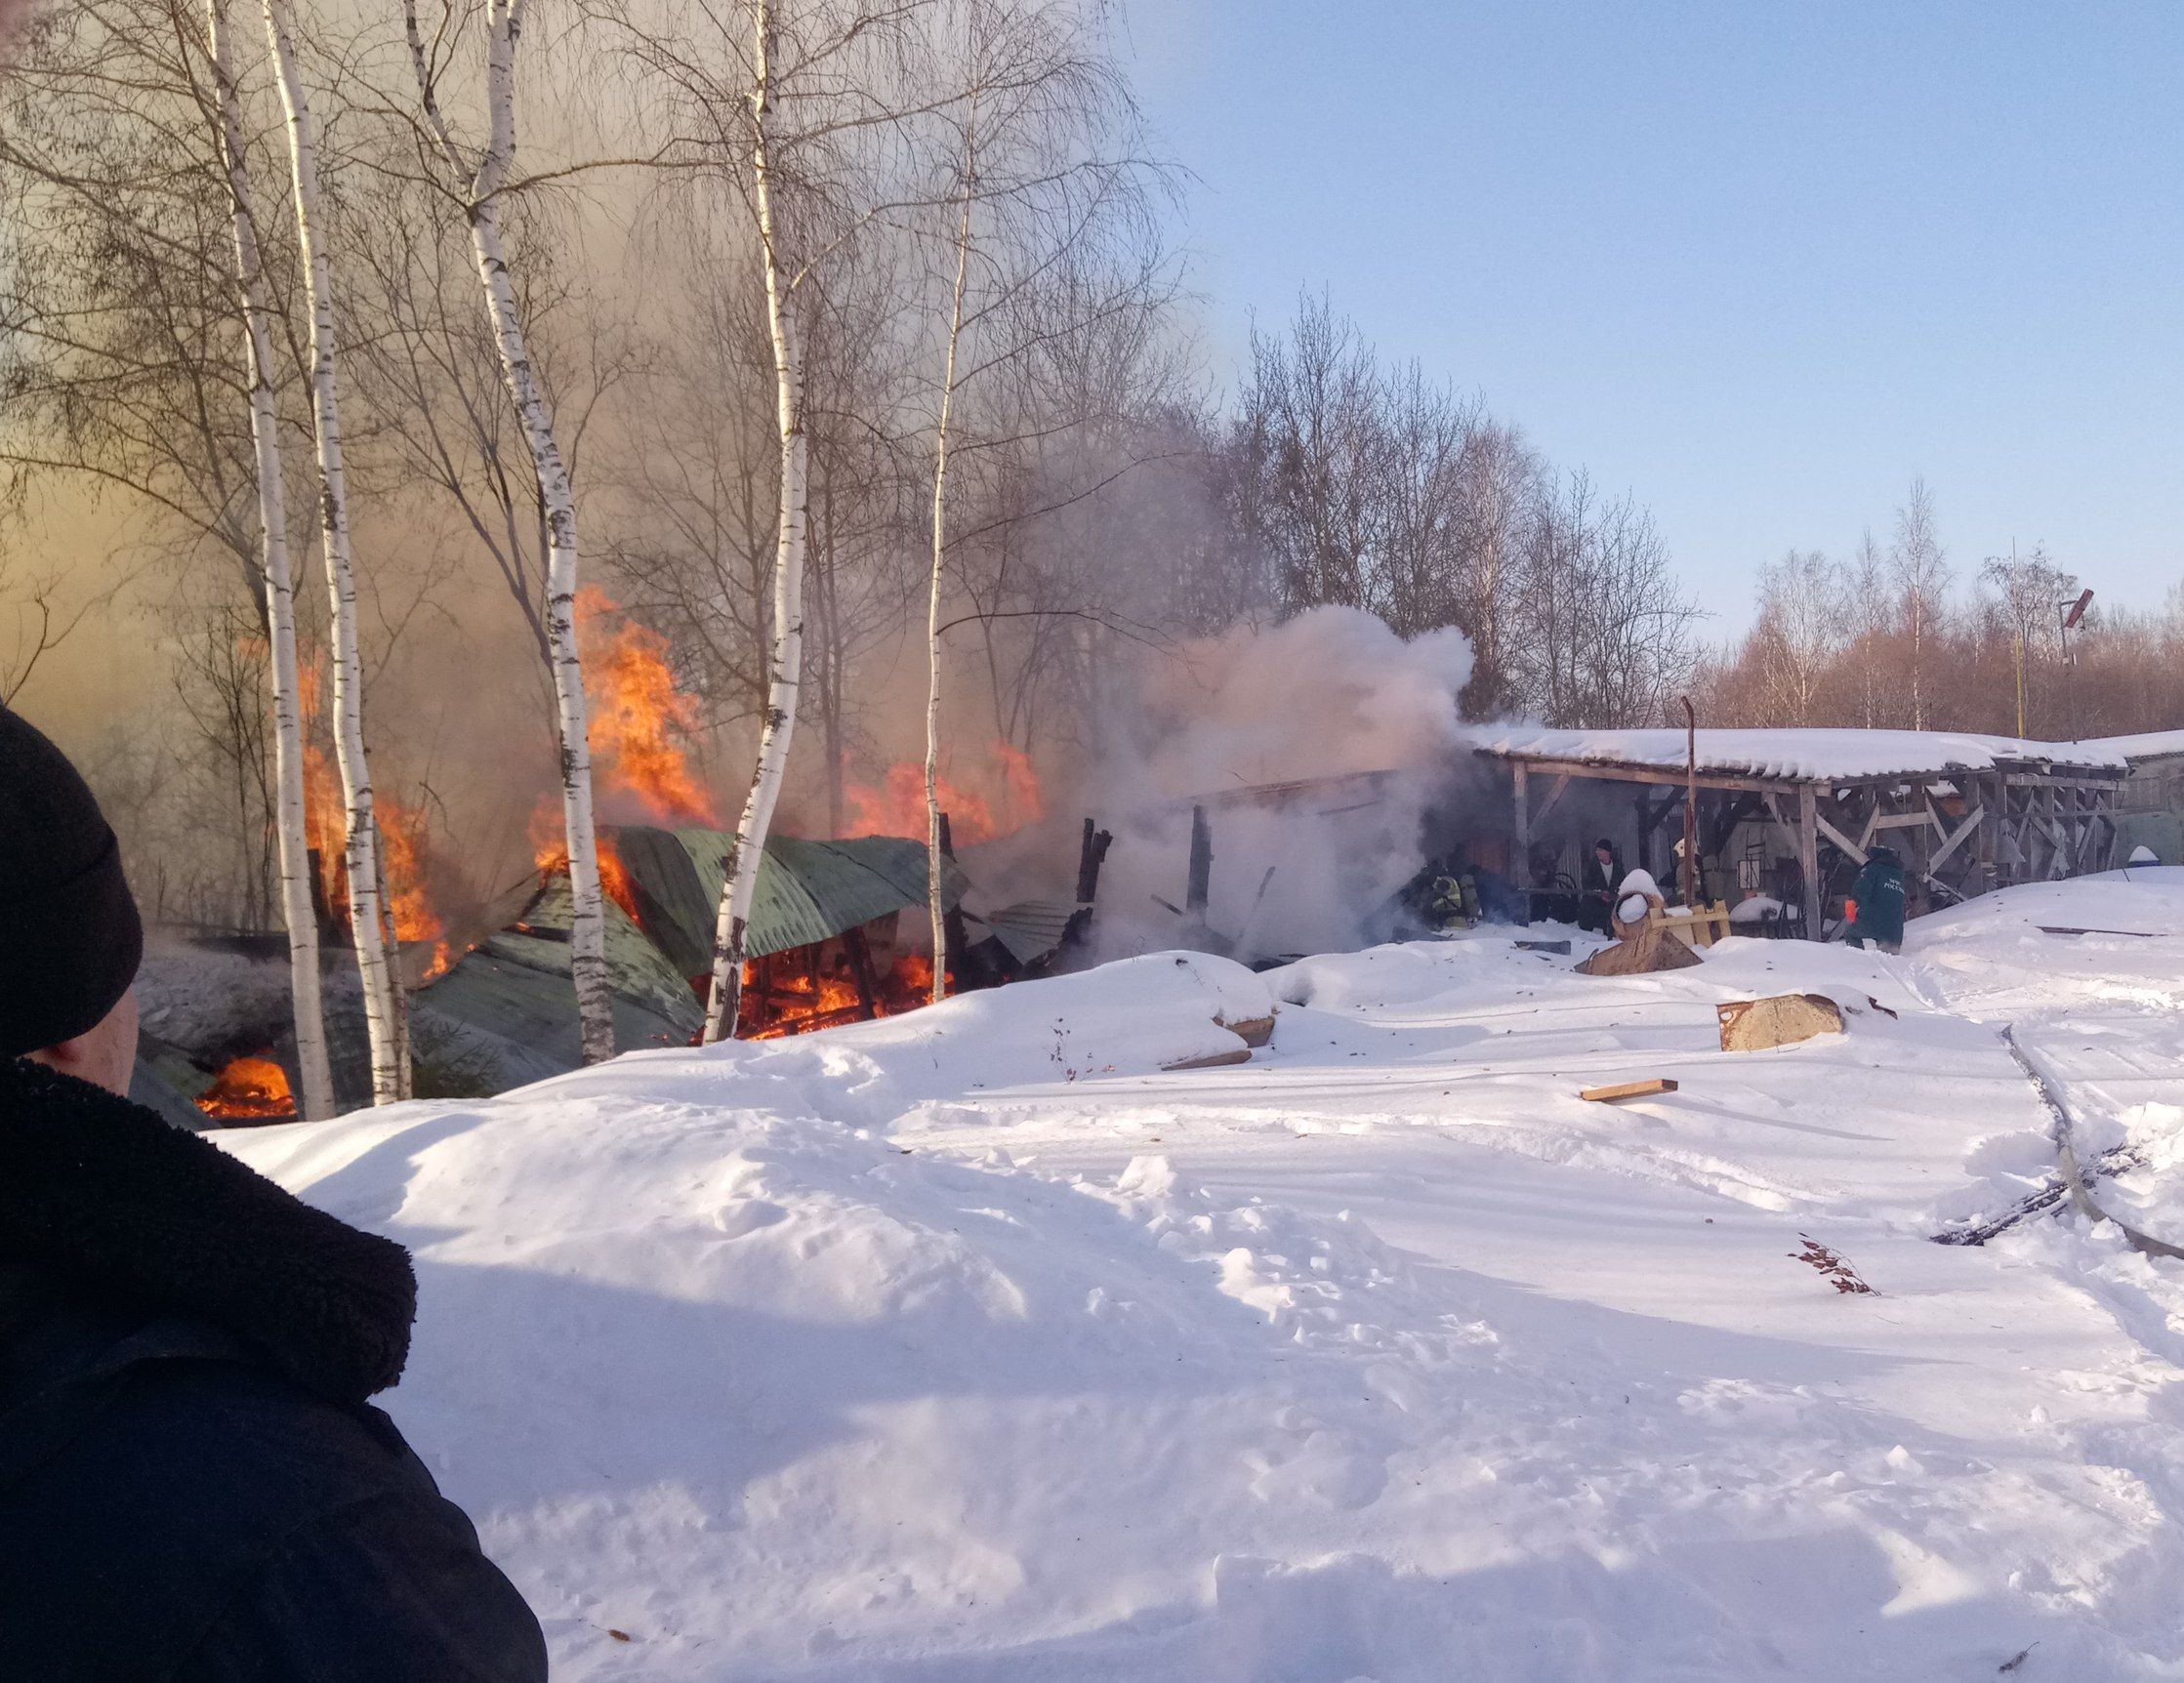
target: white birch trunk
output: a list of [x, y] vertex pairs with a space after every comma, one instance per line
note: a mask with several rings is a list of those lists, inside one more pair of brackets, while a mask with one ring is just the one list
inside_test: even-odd
[[[522, 24], [523, 0], [487, 0], [489, 137], [473, 178], [468, 215], [476, 265], [509, 395], [521, 425], [539, 486], [549, 559], [546, 597], [549, 659], [556, 698], [563, 814], [572, 905], [571, 965], [586, 1063], [611, 1058], [615, 1049], [588, 736], [588, 709], [574, 617], [578, 573], [577, 512], [573, 488], [530, 354], [509, 269], [498, 196], [507, 181], [515, 151], [515, 61]], [[440, 112], [412, 0], [407, 0], [405, 18], [412, 57], [430, 128], [451, 167], [461, 172], [463, 161]]]
[[262, 260], [253, 216], [240, 111], [224, 0], [208, 0], [208, 47], [216, 83], [221, 148], [230, 195], [237, 281], [243, 317], [256, 473], [262, 529], [275, 765], [275, 820], [283, 915], [288, 934], [297, 1055], [302, 1087], [298, 1113], [308, 1121], [332, 1116], [334, 1100], [324, 1024], [317, 924], [311, 898], [292, 561], [286, 533], [280, 443]]
[[373, 793], [362, 726], [361, 668], [336, 370], [335, 312], [323, 235], [325, 213], [318, 178], [312, 118], [297, 57], [289, 0], [263, 0], [266, 25], [288, 123], [298, 234], [309, 308], [314, 428], [319, 474], [322, 545], [330, 602], [334, 735], [347, 810], [346, 861], [351, 927], [356, 944], [369, 1041], [374, 1103], [390, 1103], [408, 1096], [411, 1075], [403, 1049], [401, 986], [390, 945]]
[[773, 200], [772, 82], [774, 21], [770, 0], [755, 4], [756, 70], [753, 100], [756, 130], [752, 163], [769, 326], [775, 362], [780, 472], [768, 697], [755, 772], [729, 855], [717, 921], [713, 969], [704, 1040], [708, 1045], [733, 1036], [737, 1022], [748, 925], [765, 842], [784, 778], [798, 712], [803, 641], [803, 579], [806, 532], [806, 441], [804, 420], [804, 371], [793, 299], [785, 283]]
[[[936, 1005], [946, 998], [948, 954], [938, 777], [941, 678], [940, 619], [942, 609], [946, 536], [946, 495], [949, 449], [971, 229], [971, 212], [976, 156], [974, 140], [967, 148], [966, 182], [956, 246], [957, 262], [939, 408], [934, 460], [927, 632], [928, 677], [926, 727], [925, 786], [928, 824], [928, 902], [933, 957], [929, 1001]], [[976, 106], [973, 101], [970, 121], [975, 124]]]

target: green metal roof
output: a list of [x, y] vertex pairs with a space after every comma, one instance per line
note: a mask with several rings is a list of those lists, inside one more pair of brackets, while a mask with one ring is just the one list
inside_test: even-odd
[[[540, 888], [518, 922], [491, 936], [414, 997], [413, 1043], [421, 1084], [442, 1097], [493, 1091], [580, 1066], [581, 1046], [570, 968], [570, 901], [565, 877]], [[617, 1048], [687, 1045], [702, 1025], [703, 1009], [688, 983], [618, 905], [605, 905], [605, 941]]]
[[1051, 956], [1059, 948], [1077, 909], [1072, 903], [1034, 901], [1017, 902], [982, 917], [968, 913], [973, 922], [984, 925], [1021, 965], [1031, 965]]
[[[758, 957], [825, 940], [893, 912], [927, 903], [927, 848], [919, 840], [881, 837], [832, 841], [772, 837], [765, 844], [747, 939], [748, 955]], [[613, 843], [632, 875], [644, 924], [672, 965], [690, 976], [709, 970], [716, 912], [734, 837], [726, 831], [694, 827], [673, 832], [633, 826], [616, 829]], [[944, 904], [954, 908], [968, 884], [954, 860], [946, 860], [943, 878]]]

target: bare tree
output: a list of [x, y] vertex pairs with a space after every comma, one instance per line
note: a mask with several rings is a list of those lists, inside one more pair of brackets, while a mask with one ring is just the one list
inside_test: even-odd
[[1896, 530], [1888, 557], [1898, 586], [1902, 619], [1908, 641], [1912, 729], [1926, 729], [1925, 663], [1948, 589], [1949, 576], [1945, 552], [1938, 537], [1932, 496], [1922, 476], [1914, 478], [1905, 502], [1896, 511]]
[[1819, 551], [1792, 552], [1759, 570], [1758, 616], [1753, 635], [1762, 651], [1766, 702], [1770, 718], [1800, 726], [1813, 725], [1820, 688], [1843, 641], [1842, 598], [1845, 594], [1841, 569]]
[[45, 657], [62, 644], [83, 623], [92, 610], [110, 601], [114, 590], [86, 593], [77, 601], [69, 602], [65, 575], [55, 568], [32, 572], [8, 554], [0, 550], [0, 620], [8, 628], [0, 636], [0, 704], [12, 705]]
[[310, 361], [322, 545], [328, 589], [335, 745], [344, 790], [347, 824], [346, 861], [351, 919], [361, 972], [375, 1103], [387, 1103], [409, 1097], [410, 1075], [403, 996], [386, 893], [374, 794], [363, 730], [363, 677], [340, 406], [335, 304], [326, 241], [327, 210], [319, 178], [316, 132], [296, 47], [290, 0], [263, 0], [268, 41], [287, 119], [295, 217], [310, 322]]
[[545, 595], [546, 636], [556, 697], [560, 785], [571, 894], [571, 965], [586, 1061], [600, 1061], [614, 1054], [614, 1030], [604, 940], [604, 910], [599, 877], [585, 689], [575, 623], [578, 565], [577, 510], [574, 491], [531, 353], [511, 274], [502, 223], [502, 194], [509, 182], [515, 146], [515, 76], [525, 0], [485, 0], [487, 140], [473, 165], [439, 103], [440, 67], [419, 28], [416, 0], [404, 0], [405, 30], [422, 106], [433, 144], [454, 178], [467, 182], [462, 200], [510, 401], [520, 421], [541, 501], [550, 554]]
[[277, 840], [281, 904], [288, 939], [302, 1117], [311, 1121], [333, 1114], [334, 1096], [324, 1022], [317, 924], [311, 894], [293, 569], [288, 546], [272, 330], [252, 195], [240, 100], [232, 64], [225, 0], [207, 0], [207, 43], [214, 77], [221, 146], [231, 203], [236, 283], [241, 309], [260, 522], [276, 795], [273, 827]]

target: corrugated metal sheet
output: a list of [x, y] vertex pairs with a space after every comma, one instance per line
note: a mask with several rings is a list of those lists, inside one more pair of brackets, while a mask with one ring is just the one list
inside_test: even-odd
[[968, 915], [973, 924], [981, 925], [1000, 941], [1019, 964], [1027, 966], [1041, 962], [1058, 949], [1076, 909], [1073, 904], [1042, 901], [1018, 902], [982, 917]]
[[[897, 911], [927, 903], [927, 853], [923, 842], [897, 837], [824, 841], [777, 837], [768, 840], [757, 885], [746, 949], [753, 958], [815, 943]], [[614, 832], [615, 845], [637, 883], [640, 914], [669, 960], [693, 975], [709, 969], [715, 914], [724, 878], [724, 861], [734, 840], [728, 831], [695, 828], [667, 832], [632, 826]], [[943, 892], [948, 907], [958, 904], [968, 883], [953, 860], [945, 862]]]
[[[570, 972], [570, 904], [565, 879], [541, 889], [516, 924], [497, 932], [414, 997], [413, 1040], [422, 1087], [442, 1097], [492, 1092], [580, 1066], [581, 1045]], [[703, 1009], [686, 981], [617, 905], [605, 906], [606, 949], [617, 1047], [624, 1049], [687, 1044], [702, 1025]]]

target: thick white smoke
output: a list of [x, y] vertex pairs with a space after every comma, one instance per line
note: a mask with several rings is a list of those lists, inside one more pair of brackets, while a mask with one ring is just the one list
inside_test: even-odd
[[[1201, 942], [1250, 958], [1350, 948], [1386, 935], [1386, 903], [1422, 863], [1427, 813], [1461, 774], [1458, 696], [1471, 670], [1471, 649], [1461, 633], [1444, 629], [1406, 642], [1370, 613], [1326, 606], [1266, 629], [1238, 628], [1217, 636], [1143, 655], [1102, 717], [1099, 749], [1078, 776], [1050, 791], [1051, 826], [1036, 843], [1050, 864], [1069, 846], [1063, 829], [1090, 815], [1115, 837], [1101, 879], [1093, 926], [1098, 957]], [[1204, 924], [1173, 908], [1185, 907], [1193, 805], [1207, 809], [1215, 859]], [[1299, 782], [1306, 787], [1273, 796], [1250, 793]]]
[[1103, 770], [1108, 787], [1126, 796], [1147, 792], [1180, 799], [1253, 786], [1368, 771], [1422, 768], [1447, 759], [1459, 732], [1458, 695], [1472, 671], [1472, 650], [1462, 633], [1448, 627], [1406, 642], [1371, 613], [1323, 606], [1262, 631], [1240, 627], [1151, 661], [1142, 677], [1140, 702]]

